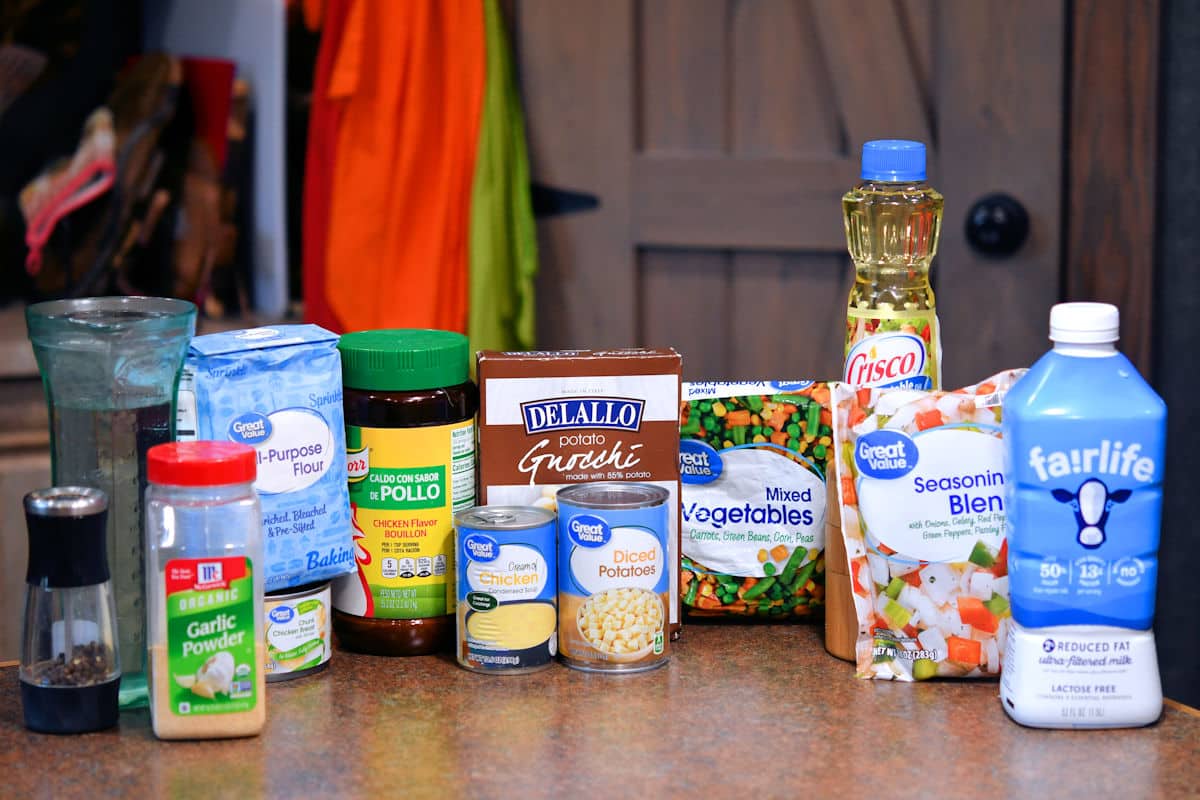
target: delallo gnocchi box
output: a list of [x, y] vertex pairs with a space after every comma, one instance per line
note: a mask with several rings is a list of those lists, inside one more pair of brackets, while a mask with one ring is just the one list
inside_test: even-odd
[[[484, 351], [478, 354], [477, 375], [480, 388], [479, 435], [479, 474], [481, 502], [488, 505], [533, 505], [557, 510], [556, 493], [565, 486], [615, 481], [651, 484], [667, 490], [667, 550], [661, 563], [669, 578], [669, 606], [667, 614], [672, 639], [679, 633], [679, 407], [681, 384], [681, 356], [672, 349], [634, 349], [519, 352]], [[658, 576], [644, 575], [652, 591]], [[607, 588], [600, 579], [593, 591]]]

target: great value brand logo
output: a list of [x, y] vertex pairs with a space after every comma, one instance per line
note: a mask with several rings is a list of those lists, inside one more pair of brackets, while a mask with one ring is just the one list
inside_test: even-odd
[[720, 455], [716, 450], [706, 443], [698, 440], [682, 440], [680, 444], [680, 451], [679, 460], [681, 481], [686, 484], [706, 484], [714, 481], [723, 473], [724, 465]]
[[526, 433], [531, 435], [551, 431], [592, 428], [635, 431], [640, 429], [645, 401], [639, 399], [598, 397], [573, 397], [569, 398], [558, 398], [521, 403], [521, 409]]
[[232, 441], [253, 446], [265, 441], [271, 437], [272, 427], [270, 420], [264, 415], [254, 412], [248, 412], [233, 419], [229, 425], [228, 436]]
[[858, 439], [854, 452], [855, 463], [860, 473], [873, 478], [889, 480], [903, 477], [915, 468], [919, 459], [919, 452], [913, 439], [903, 432], [888, 430], [878, 430], [863, 435]]
[[924, 341], [918, 336], [906, 333], [884, 333], [869, 337], [855, 344], [847, 355], [844, 376], [846, 382], [859, 387], [899, 387], [915, 389], [931, 389], [931, 378], [922, 374], [926, 364], [926, 351]]
[[296, 614], [290, 606], [283, 605], [273, 608], [268, 615], [271, 620], [278, 624], [286, 623], [291, 621]]
[[568, 537], [574, 544], [587, 548], [598, 548], [607, 544], [612, 539], [612, 532], [610, 526], [604, 519], [595, 515], [581, 514], [573, 517], [568, 521], [567, 528]]
[[472, 533], [463, 538], [463, 555], [470, 560], [478, 562], [490, 562], [496, 560], [499, 556], [499, 546], [497, 540], [484, 534]]

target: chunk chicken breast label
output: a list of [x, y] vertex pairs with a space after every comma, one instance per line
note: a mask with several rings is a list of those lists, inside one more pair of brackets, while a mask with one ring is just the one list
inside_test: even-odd
[[953, 391], [925, 391], [834, 385], [832, 398], [838, 498], [858, 625], [856, 664], [858, 677], [908, 681], [944, 677], [998, 677], [1011, 615], [1008, 598], [1006, 527], [1006, 484], [1000, 426], [1002, 396], [1025, 371], [1009, 369], [970, 387]]

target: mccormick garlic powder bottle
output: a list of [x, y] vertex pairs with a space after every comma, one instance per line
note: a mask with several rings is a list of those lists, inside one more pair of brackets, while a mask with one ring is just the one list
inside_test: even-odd
[[145, 497], [150, 699], [153, 730], [162, 739], [200, 739], [257, 735], [264, 725], [266, 704], [263, 629], [263, 552], [260, 503], [252, 484], [256, 476], [256, 451], [248, 445], [231, 442], [194, 441], [156, 445], [147, 452], [148, 486]]

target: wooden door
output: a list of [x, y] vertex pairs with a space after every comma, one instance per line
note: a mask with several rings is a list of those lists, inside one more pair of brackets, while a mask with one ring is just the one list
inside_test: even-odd
[[[845, 301], [851, 279], [839, 199], [856, 181], [861, 144], [873, 138], [913, 138], [928, 144], [930, 182], [946, 196], [943, 233], [934, 273], [943, 333], [945, 384], [958, 385], [1031, 360], [1046, 349], [1047, 309], [1059, 296], [1060, 209], [1065, 25], [1062, 2], [979, 2], [791, 0], [516, 0], [514, 25], [535, 182], [598, 196], [597, 209], [541, 220], [540, 346], [673, 345], [683, 353], [686, 379], [840, 377]], [[1020, 200], [1031, 218], [1030, 236], [1015, 257], [991, 261], [968, 248], [963, 230], [968, 209], [977, 197], [1000, 191]]]

